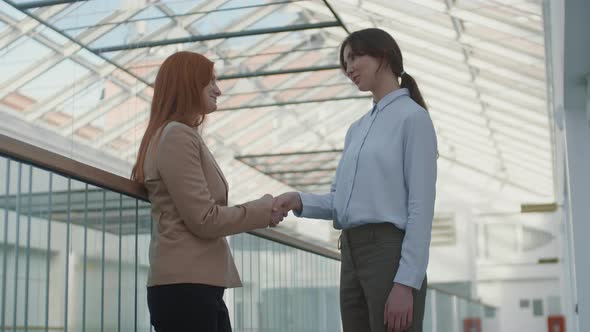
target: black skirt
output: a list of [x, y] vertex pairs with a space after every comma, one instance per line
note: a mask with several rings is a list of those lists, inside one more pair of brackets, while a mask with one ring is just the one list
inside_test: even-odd
[[223, 298], [224, 288], [215, 286], [199, 284], [171, 284], [152, 286], [147, 288], [147, 299], [151, 323], [154, 327], [156, 332], [182, 332], [186, 331], [231, 332], [231, 326], [228, 311]]

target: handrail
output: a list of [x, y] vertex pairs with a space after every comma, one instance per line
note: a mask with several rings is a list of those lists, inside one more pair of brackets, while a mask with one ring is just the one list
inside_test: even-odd
[[[123, 194], [149, 203], [147, 193], [144, 187], [130, 180], [55, 153], [4, 135], [0, 134], [0, 155], [28, 164], [99, 187]], [[305, 251], [336, 260], [340, 260], [340, 253], [314, 244], [269, 228], [247, 232], [250, 234]], [[495, 306], [483, 303], [479, 300], [452, 293], [432, 286], [427, 287], [441, 293], [460, 298], [494, 308]]]
[[[149, 203], [148, 195], [144, 187], [128, 179], [85, 164], [55, 153], [1, 134], [0, 135], [0, 154], [19, 161], [68, 177], [99, 187], [123, 194]], [[253, 235], [332, 259], [340, 260], [340, 253], [294, 237], [270, 228], [268, 229], [261, 229], [248, 232]]]

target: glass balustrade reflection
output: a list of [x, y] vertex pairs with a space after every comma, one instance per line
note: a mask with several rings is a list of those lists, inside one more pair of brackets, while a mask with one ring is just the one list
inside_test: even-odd
[[[6, 331], [151, 331], [146, 300], [146, 284], [148, 269], [148, 250], [151, 233], [150, 207], [148, 202], [95, 186], [38, 167], [0, 156], [0, 284], [0, 330]], [[341, 331], [339, 304], [339, 261], [250, 234], [241, 234], [228, 238], [245, 287], [227, 290], [225, 296], [235, 332], [272, 331]], [[466, 319], [494, 320], [495, 308], [485, 307], [480, 303], [435, 290], [428, 289], [423, 331], [442, 332], [462, 331]]]

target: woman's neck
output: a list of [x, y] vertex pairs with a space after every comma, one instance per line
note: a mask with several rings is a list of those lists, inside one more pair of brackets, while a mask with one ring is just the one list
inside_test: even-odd
[[385, 71], [381, 70], [377, 75], [376, 80], [376, 84], [375, 88], [371, 91], [375, 102], [379, 102], [383, 97], [392, 92], [399, 89], [400, 87], [396, 77], [389, 71]]

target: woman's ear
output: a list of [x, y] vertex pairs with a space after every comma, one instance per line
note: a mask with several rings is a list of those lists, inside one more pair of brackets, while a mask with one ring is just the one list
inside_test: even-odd
[[388, 61], [384, 58], [382, 58], [379, 63], [379, 65], [376, 70], [375, 74], [379, 73], [381, 71], [393, 71], [390, 66]]

